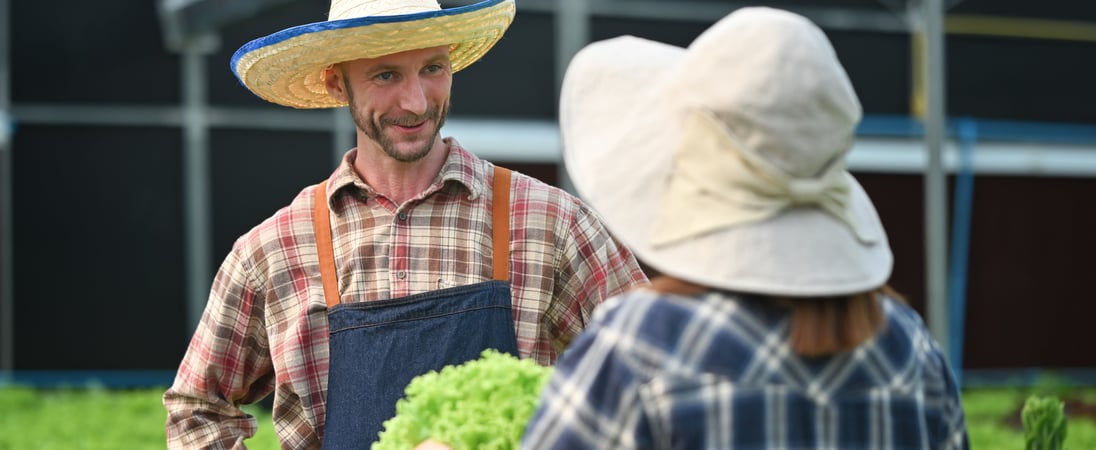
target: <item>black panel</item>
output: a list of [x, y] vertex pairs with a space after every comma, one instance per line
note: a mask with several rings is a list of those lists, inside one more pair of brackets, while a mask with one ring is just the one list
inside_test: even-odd
[[214, 268], [218, 267], [237, 238], [288, 204], [307, 185], [318, 183], [331, 174], [335, 167], [331, 133], [305, 132], [278, 132], [251, 130], [215, 130], [211, 136], [212, 190], [218, 194], [213, 197], [214, 251]]
[[151, 104], [178, 103], [180, 99], [180, 79], [178, 57], [166, 52], [162, 42], [155, 2], [146, 0], [78, 1], [67, 0], [59, 2], [11, 1], [11, 62], [12, 98], [14, 102], [117, 103]]
[[[967, 275], [964, 363], [966, 368], [1092, 367], [1092, 353], [1061, 345], [1061, 342], [1091, 342], [1090, 318], [1096, 315], [1096, 303], [1088, 301], [1085, 293], [1090, 291], [1091, 255], [1096, 249], [1096, 212], [1091, 199], [1096, 197], [1096, 179], [979, 176], [975, 182]], [[885, 227], [896, 260], [890, 283], [924, 316], [926, 312], [923, 178], [919, 175], [857, 174], [858, 179], [873, 200]], [[1033, 334], [1050, 333], [1055, 339], [1031, 339]]]
[[479, 61], [454, 75], [452, 94], [452, 114], [463, 116], [478, 116], [539, 118], [554, 120], [558, 108], [555, 90], [555, 53], [554, 22], [551, 14], [519, 13], [503, 39]]
[[887, 114], [906, 115], [910, 114], [911, 85], [911, 45], [909, 36], [905, 34], [892, 34], [825, 30], [857, 93], [865, 114]]
[[22, 370], [73, 369], [93, 370], [175, 368], [183, 353], [169, 350], [184, 346], [186, 337], [182, 223], [181, 134], [175, 129], [23, 126], [14, 139], [14, 181], [15, 367]]
[[1026, 18], [1050, 19], [1091, 22], [1096, 20], [1096, 3], [1089, 1], [1067, 0], [1042, 0], [1038, 2], [1034, 2], [1019, 0], [945, 0], [945, 4], [955, 6], [947, 11], [951, 14], [961, 14], [1003, 16]]
[[1096, 83], [1096, 43], [966, 36], [951, 36], [947, 41], [947, 108], [951, 116], [966, 115], [974, 117], [1040, 121], [1096, 123]]

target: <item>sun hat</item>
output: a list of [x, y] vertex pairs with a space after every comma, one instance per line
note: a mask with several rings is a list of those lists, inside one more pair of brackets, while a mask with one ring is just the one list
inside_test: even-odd
[[851, 294], [881, 287], [890, 276], [893, 259], [882, 224], [867, 194], [846, 169], [845, 159], [862, 113], [856, 94], [829, 41], [817, 26], [795, 13], [764, 7], [738, 8], [697, 37], [687, 49], [627, 35], [593, 43], [579, 52], [568, 66], [561, 93], [560, 118], [564, 161], [577, 192], [602, 216], [610, 230], [644, 262], [664, 274], [720, 289], [784, 296], [826, 296]]
[[516, 14], [514, 0], [488, 0], [461, 7], [442, 9], [436, 0], [332, 0], [327, 21], [292, 27], [252, 41], [244, 45], [233, 54], [230, 65], [238, 80], [254, 94], [270, 102], [297, 108], [325, 108], [345, 106], [347, 102], [336, 100], [328, 95], [321, 76], [324, 69], [333, 64], [364, 58], [373, 58], [406, 51], [448, 45], [453, 73], [461, 70], [479, 59], [500, 40]]

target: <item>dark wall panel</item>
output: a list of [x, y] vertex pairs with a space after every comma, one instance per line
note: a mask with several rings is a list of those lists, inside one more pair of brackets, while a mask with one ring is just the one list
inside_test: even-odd
[[[1096, 202], [1096, 179], [981, 176], [976, 178], [971, 227], [966, 297], [967, 303], [964, 345], [965, 368], [1092, 367], [1094, 354], [1067, 343], [1085, 344], [1092, 341], [1091, 318], [1096, 316], [1096, 302], [1092, 302], [1090, 277], [1096, 252]], [[856, 174], [872, 198], [883, 221], [895, 256], [895, 268], [890, 282], [924, 317], [925, 313], [924, 225], [922, 179], [921, 175]]]
[[212, 190], [216, 193], [212, 201], [214, 233], [214, 270], [218, 267], [237, 238], [288, 204], [305, 186], [318, 183], [327, 177], [335, 168], [331, 133], [307, 132], [280, 132], [249, 130], [215, 130], [211, 137]]
[[554, 119], [558, 108], [555, 91], [555, 55], [554, 22], [551, 15], [519, 12], [503, 39], [479, 61], [454, 75], [452, 98], [452, 115], [457, 116], [494, 116]]
[[24, 370], [72, 369], [95, 370], [169, 368], [178, 365], [178, 356], [164, 350], [186, 338], [182, 233], [181, 134], [175, 129], [23, 126], [14, 138], [14, 225], [15, 367]]
[[918, 175], [868, 173], [856, 173], [856, 177], [872, 200], [883, 223], [894, 257], [894, 267], [889, 284], [906, 298], [908, 302], [924, 316], [925, 310], [924, 228], [923, 177]]
[[951, 116], [970, 116], [986, 118], [1064, 122], [1096, 123], [1096, 83], [1096, 42], [1077, 42], [1046, 40], [965, 36], [950, 36], [947, 40], [947, 110]]
[[155, 104], [176, 103], [180, 101], [180, 79], [178, 57], [165, 51], [154, 1], [144, 0], [78, 1], [64, 0], [56, 2], [10, 1], [11, 10], [11, 72], [12, 100], [16, 102], [105, 103]]
[[1096, 179], [1003, 177], [981, 177], [976, 180], [970, 252], [967, 323], [966, 362], [970, 367], [1093, 367], [1096, 362], [1096, 352], [1090, 349], [1096, 335], [1092, 328], [1092, 318], [1096, 316], [1096, 297], [1091, 293], [1096, 242]]

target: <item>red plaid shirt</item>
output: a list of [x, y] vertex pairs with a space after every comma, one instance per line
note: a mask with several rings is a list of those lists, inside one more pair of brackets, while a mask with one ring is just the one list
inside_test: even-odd
[[[288, 205], [238, 239], [215, 278], [208, 304], [171, 388], [164, 394], [169, 448], [237, 448], [256, 431], [256, 421], [237, 406], [256, 402], [274, 391], [274, 424], [283, 448], [318, 448], [324, 423], [328, 365], [328, 325], [312, 227], [314, 186], [309, 186]], [[490, 198], [493, 167], [448, 139], [450, 154], [436, 181], [423, 193], [400, 207], [381, 197], [352, 170], [353, 150], [329, 179], [327, 196], [332, 217], [334, 249], [342, 302], [382, 300], [492, 279]], [[515, 327], [520, 355], [546, 365], [553, 364], [561, 350], [586, 325], [596, 305], [646, 279], [630, 252], [613, 240], [592, 211], [568, 193], [516, 172], [511, 180], [511, 276]]]

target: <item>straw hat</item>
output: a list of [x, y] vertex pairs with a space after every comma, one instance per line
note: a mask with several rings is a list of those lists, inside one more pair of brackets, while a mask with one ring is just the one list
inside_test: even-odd
[[845, 295], [883, 286], [892, 270], [892, 255], [878, 215], [866, 193], [846, 169], [845, 161], [862, 111], [852, 86], [823, 31], [801, 16], [772, 8], [754, 7], [738, 9], [706, 30], [686, 49], [629, 36], [592, 43], [573, 58], [564, 79], [560, 112], [565, 162], [578, 193], [600, 213], [610, 229], [646, 263], [665, 274], [716, 288], [773, 295], [802, 296]]
[[503, 35], [515, 15], [514, 0], [489, 0], [462, 7], [442, 9], [436, 0], [332, 0], [328, 21], [320, 22], [289, 28], [245, 44], [232, 57], [230, 65], [239, 81], [255, 94], [268, 101], [297, 108], [327, 108], [347, 105], [328, 95], [321, 76], [322, 70], [333, 64], [357, 59], [378, 57], [410, 50], [449, 45], [453, 73], [480, 59]]

